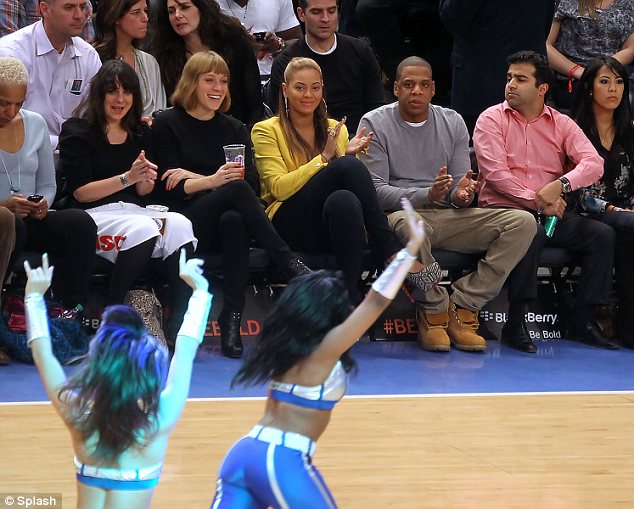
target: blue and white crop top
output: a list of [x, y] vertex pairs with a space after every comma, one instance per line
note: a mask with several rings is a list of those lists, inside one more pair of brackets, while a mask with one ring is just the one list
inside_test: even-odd
[[142, 490], [154, 488], [158, 483], [162, 468], [162, 463], [149, 467], [138, 469], [125, 470], [116, 468], [104, 468], [86, 465], [82, 463], [74, 456], [74, 462], [77, 480], [83, 484], [104, 489], [119, 490]]
[[324, 383], [310, 387], [303, 386], [296, 384], [285, 383], [272, 380], [269, 383], [270, 394], [272, 399], [288, 403], [307, 408], [322, 410], [331, 410], [344, 395], [347, 387], [347, 375], [340, 361], [338, 361], [333, 368], [330, 374]]

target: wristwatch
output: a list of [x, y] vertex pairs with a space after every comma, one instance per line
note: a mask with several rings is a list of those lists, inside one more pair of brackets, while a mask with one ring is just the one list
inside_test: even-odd
[[126, 177], [126, 175], [125, 173], [121, 173], [123, 174], [119, 175], [119, 179], [121, 183], [124, 188], [128, 187], [130, 184]]
[[568, 193], [572, 192], [572, 188], [569, 180], [564, 176], [563, 176], [558, 179], [562, 184], [562, 192], [564, 193]]

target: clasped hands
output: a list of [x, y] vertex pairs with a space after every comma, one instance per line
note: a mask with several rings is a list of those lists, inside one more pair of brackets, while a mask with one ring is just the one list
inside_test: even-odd
[[133, 163], [126, 177], [130, 184], [145, 183], [149, 183], [154, 184], [157, 177], [157, 165], [148, 160], [145, 155], [145, 151], [143, 149]]
[[534, 200], [537, 212], [549, 216], [556, 216], [561, 219], [566, 208], [566, 203], [562, 195], [563, 186], [562, 181], [556, 180], [546, 185], [539, 191], [535, 195], [535, 199]]

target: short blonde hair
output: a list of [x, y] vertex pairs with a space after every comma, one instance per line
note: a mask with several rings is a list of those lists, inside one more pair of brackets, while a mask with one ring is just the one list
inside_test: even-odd
[[[225, 75], [230, 79], [229, 69], [227, 64], [223, 58], [217, 53], [213, 51], [203, 51], [196, 53], [188, 60], [183, 69], [182, 74], [171, 97], [171, 101], [174, 106], [178, 106], [188, 110], [195, 108], [197, 105], [197, 94], [198, 76], [211, 72], [218, 74]], [[225, 113], [230, 108], [231, 102], [229, 91], [228, 91], [218, 111]]]
[[18, 85], [28, 85], [28, 73], [26, 68], [22, 62], [18, 59], [13, 57], [0, 57], [0, 85], [7, 85], [11, 86]]

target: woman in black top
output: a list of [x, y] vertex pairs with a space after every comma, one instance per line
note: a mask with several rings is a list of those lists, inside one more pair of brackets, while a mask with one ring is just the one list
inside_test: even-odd
[[615, 267], [618, 304], [617, 324], [620, 338], [626, 346], [634, 348], [634, 265], [631, 260], [634, 242], [634, 128], [628, 100], [629, 96], [628, 74], [625, 67], [614, 58], [608, 56], [591, 61], [581, 75], [571, 114], [593, 144], [604, 161], [604, 172], [602, 178], [590, 187], [582, 189], [580, 202], [583, 209], [589, 216], [613, 227], [616, 233]]
[[[223, 283], [224, 305], [219, 318], [222, 350], [227, 357], [241, 357], [242, 345], [239, 331], [242, 311], [245, 303], [244, 290], [247, 283], [247, 269], [250, 241], [252, 236], [288, 278], [309, 271], [279, 236], [268, 219], [258, 199], [258, 177], [253, 165], [247, 130], [241, 122], [225, 114], [231, 103], [229, 92], [229, 70], [225, 61], [214, 51], [196, 53], [185, 66], [180, 80], [172, 97], [175, 107], [158, 115], [153, 123], [153, 142], [160, 174], [166, 190], [166, 198], [173, 209], [181, 211], [191, 220], [202, 251], [221, 251], [223, 258]], [[230, 144], [244, 144], [246, 148], [244, 163], [226, 163], [223, 146]]]
[[143, 208], [154, 188], [157, 176], [156, 167], [150, 160], [149, 129], [141, 122], [142, 104], [139, 80], [133, 69], [125, 62], [112, 60], [105, 63], [93, 79], [90, 93], [81, 118], [71, 118], [63, 125], [60, 137], [60, 164], [74, 206], [86, 209], [98, 226], [97, 254], [115, 264], [106, 304], [122, 303], [128, 291], [139, 277], [146, 271], [150, 258], [163, 258], [171, 290], [171, 307], [176, 325], [180, 324], [189, 292], [178, 276], [178, 249], [184, 246], [193, 251], [194, 237], [190, 221], [179, 213], [153, 211]]
[[256, 60], [252, 38], [236, 19], [222, 13], [215, 0], [160, 0], [158, 10], [156, 33], [151, 50], [159, 62], [163, 82], [169, 99], [175, 89], [186, 61], [196, 52], [212, 50], [221, 55], [228, 65], [232, 78], [229, 90], [232, 97], [232, 107], [226, 112], [249, 126], [260, 120], [263, 115], [259, 69]]

